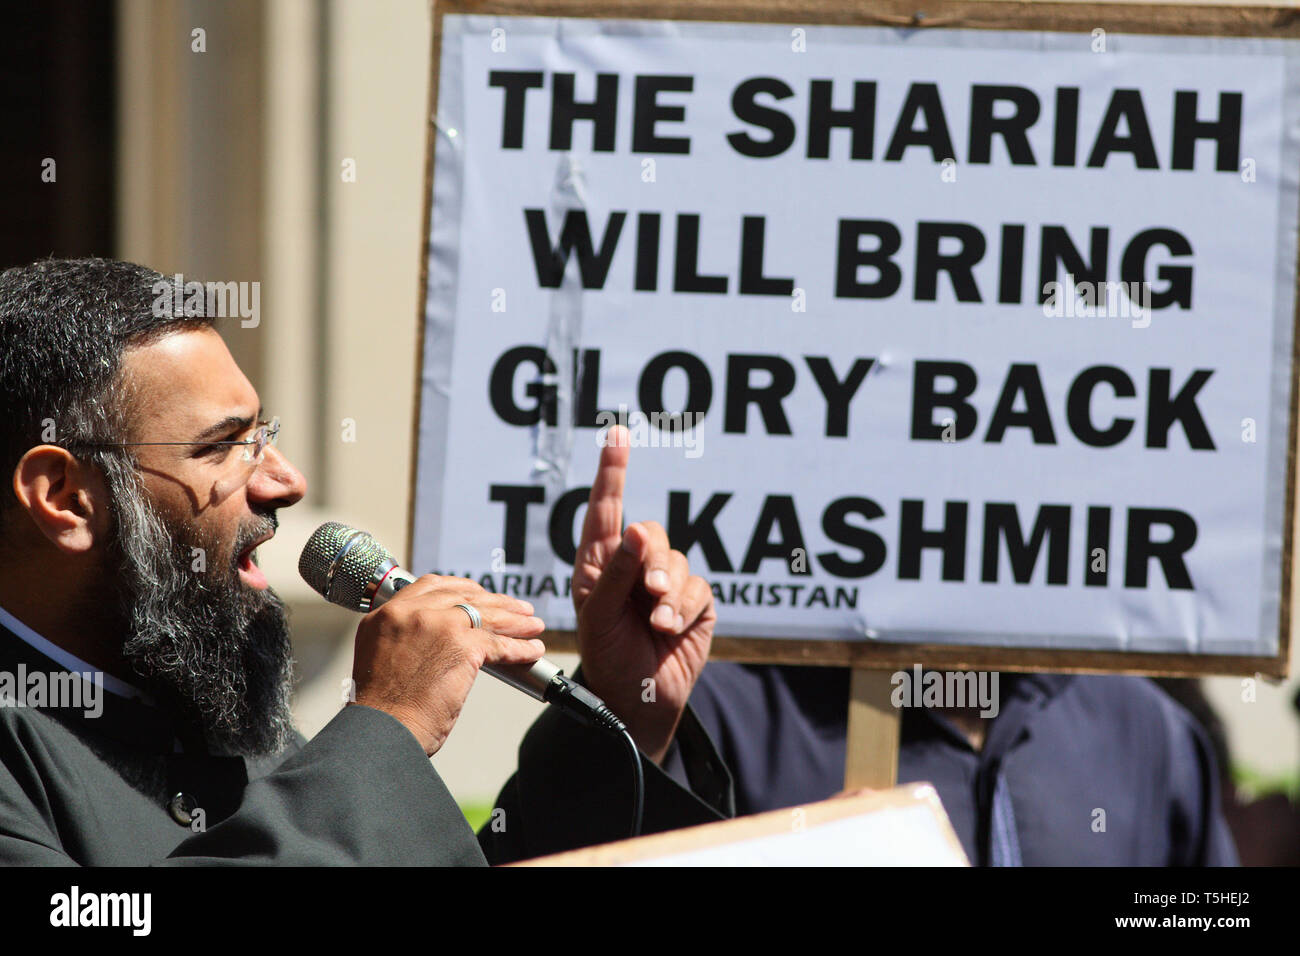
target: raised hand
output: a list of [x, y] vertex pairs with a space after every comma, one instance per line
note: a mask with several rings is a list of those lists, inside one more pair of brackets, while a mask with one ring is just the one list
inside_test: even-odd
[[617, 426], [609, 430], [591, 492], [574, 568], [572, 593], [578, 618], [578, 641], [585, 683], [622, 718], [642, 752], [658, 763], [663, 760], [695, 682], [708, 656], [716, 615], [711, 589], [703, 578], [691, 575], [685, 555], [671, 548], [664, 528], [656, 522], [640, 522], [622, 529], [624, 487], [629, 454], [627, 429]]

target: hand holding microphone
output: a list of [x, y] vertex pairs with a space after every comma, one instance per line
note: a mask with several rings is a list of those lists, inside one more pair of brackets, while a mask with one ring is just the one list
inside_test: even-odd
[[[537, 637], [545, 628], [529, 603], [487, 591], [468, 579], [426, 575], [401, 588], [393, 598], [362, 619], [357, 631], [353, 671], [357, 703], [385, 711], [409, 728], [430, 756], [440, 748], [453, 727], [480, 668], [498, 665], [528, 665], [540, 660], [546, 649]], [[483, 626], [475, 628], [462, 604], [478, 610]]]
[[[315, 532], [302, 553], [298, 569], [307, 583], [333, 603], [370, 614], [359, 630], [355, 676], [358, 692], [409, 725], [431, 754], [445, 739], [480, 668], [538, 699], [555, 705], [583, 721], [621, 734], [625, 731], [654, 762], [662, 761], [708, 654], [716, 615], [711, 587], [702, 577], [692, 575], [685, 555], [671, 548], [664, 528], [651, 521], [623, 528], [623, 494], [629, 455], [627, 429], [615, 427], [608, 432], [591, 492], [571, 582], [587, 687], [577, 684], [541, 656], [541, 643], [531, 640], [544, 629], [529, 603], [487, 591], [469, 579], [428, 575], [417, 580], [368, 534], [330, 521]], [[475, 627], [468, 609], [477, 609], [484, 627]]]
[[541, 657], [545, 646], [534, 637], [545, 629], [530, 603], [488, 591], [468, 578], [427, 575], [417, 578], [398, 566], [394, 558], [367, 533], [335, 522], [326, 522], [314, 532], [300, 556], [299, 571], [304, 580], [327, 600], [354, 611], [369, 612], [358, 629], [354, 665], [356, 702], [388, 712], [409, 728], [431, 756], [441, 746], [456, 720], [479, 669], [538, 699], [554, 705], [583, 722], [621, 735], [627, 728], [596, 695], [563, 675], [558, 667]]
[[644, 779], [637, 744], [624, 723], [592, 691], [568, 678], [543, 656], [545, 646], [534, 637], [545, 628], [528, 602], [487, 591], [470, 579], [432, 575], [415, 578], [367, 533], [329, 521], [314, 532], [300, 556], [299, 571], [305, 581], [329, 601], [356, 611], [369, 612], [358, 628], [354, 658], [355, 702], [387, 712], [409, 729], [430, 757], [439, 750], [454, 725], [480, 669], [587, 724], [619, 735], [626, 744], [635, 778], [631, 836], [640, 833], [644, 794]]
[[691, 572], [685, 555], [671, 548], [664, 528], [652, 521], [623, 528], [623, 494], [629, 454], [627, 430], [617, 426], [608, 431], [592, 488], [571, 584], [587, 687], [576, 683], [543, 657], [544, 647], [536, 638], [545, 627], [527, 602], [487, 591], [470, 579], [429, 575], [415, 578], [368, 534], [331, 521], [317, 529], [302, 552], [298, 569], [306, 582], [329, 601], [368, 614], [358, 628], [354, 667], [358, 703], [386, 711], [408, 727], [430, 756], [438, 750], [450, 732], [480, 669], [592, 726], [615, 733], [626, 743], [635, 781], [632, 836], [640, 832], [644, 788], [639, 750], [658, 763], [664, 758], [709, 651], [716, 615], [711, 587]]

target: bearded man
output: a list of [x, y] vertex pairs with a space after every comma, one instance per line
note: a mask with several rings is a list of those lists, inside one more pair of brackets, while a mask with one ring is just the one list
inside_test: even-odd
[[[499, 799], [504, 824], [475, 837], [429, 761], [449, 734], [480, 666], [537, 661], [544, 625], [528, 604], [457, 578], [424, 576], [360, 621], [354, 647], [355, 698], [310, 743], [293, 729], [290, 710], [293, 658], [284, 609], [254, 560], [254, 550], [273, 537], [277, 511], [302, 499], [306, 481], [274, 445], [277, 430], [209, 320], [157, 308], [160, 274], [132, 264], [95, 259], [42, 261], [0, 274], [0, 473], [13, 478], [0, 491], [0, 679], [0, 755], [0, 864], [240, 863], [482, 864], [621, 838], [631, 819], [633, 775], [618, 742], [547, 710], [520, 747], [520, 769]], [[714, 620], [713, 596], [656, 524], [622, 525], [622, 490], [628, 451], [617, 441], [603, 451], [573, 577], [586, 684], [623, 718], [646, 761], [646, 833], [730, 816], [730, 778], [685, 702], [707, 656]], [[646, 677], [656, 680], [655, 702], [639, 696]], [[472, 604], [482, 616], [480, 628], [458, 604]], [[87, 676], [68, 700], [69, 675]]]

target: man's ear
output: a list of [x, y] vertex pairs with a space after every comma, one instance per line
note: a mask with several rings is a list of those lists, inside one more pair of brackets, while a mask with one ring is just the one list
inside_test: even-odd
[[107, 506], [107, 489], [99, 471], [80, 461], [63, 448], [51, 445], [41, 445], [29, 449], [20, 460], [13, 474], [13, 489], [19, 505], [28, 513], [39, 530], [59, 549], [69, 554], [87, 553], [104, 540], [109, 528], [109, 512]]

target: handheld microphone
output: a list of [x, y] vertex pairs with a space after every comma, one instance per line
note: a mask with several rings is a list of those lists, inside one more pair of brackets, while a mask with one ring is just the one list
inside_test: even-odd
[[[396, 559], [369, 534], [337, 522], [325, 522], [311, 535], [300, 556], [299, 571], [305, 582], [328, 601], [351, 610], [365, 613], [380, 607], [416, 577], [398, 565]], [[564, 675], [560, 668], [544, 658], [532, 664], [485, 665], [482, 670], [538, 700], [555, 705], [585, 723], [619, 733], [626, 731], [625, 725], [596, 695]]]

